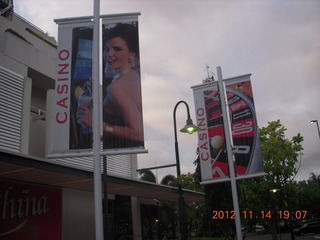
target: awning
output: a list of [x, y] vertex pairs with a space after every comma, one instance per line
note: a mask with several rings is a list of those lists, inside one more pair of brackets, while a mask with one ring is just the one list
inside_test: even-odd
[[[79, 190], [94, 191], [93, 172], [61, 165], [46, 159], [0, 150], [0, 179], [31, 183], [64, 188], [79, 189]], [[115, 176], [108, 175], [107, 180], [107, 190], [108, 194], [131, 196], [142, 198], [153, 199], [177, 202], [178, 199], [177, 188], [148, 182]], [[185, 202], [200, 202], [204, 201], [204, 193], [200, 193], [184, 189], [184, 194]]]

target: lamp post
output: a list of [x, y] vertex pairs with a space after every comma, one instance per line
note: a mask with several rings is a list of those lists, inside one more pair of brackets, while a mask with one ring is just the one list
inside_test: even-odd
[[173, 113], [174, 125], [175, 148], [176, 162], [177, 173], [178, 187], [178, 194], [179, 218], [180, 232], [181, 236], [181, 240], [187, 240], [188, 238], [186, 221], [185, 214], [185, 204], [182, 187], [181, 178], [180, 162], [179, 155], [179, 151], [177, 137], [176, 116], [176, 110], [180, 103], [184, 103], [187, 109], [187, 115], [186, 126], [179, 131], [182, 132], [191, 134], [196, 131], [200, 131], [200, 128], [194, 125], [190, 116], [189, 108], [188, 104], [184, 101], [179, 101], [175, 106]]
[[317, 126], [319, 137], [320, 139], [320, 132], [319, 127], [318, 120], [311, 120], [310, 123], [316, 123], [317, 125]]

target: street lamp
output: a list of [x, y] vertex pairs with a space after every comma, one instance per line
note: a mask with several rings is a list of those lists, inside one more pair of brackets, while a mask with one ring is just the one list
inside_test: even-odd
[[317, 125], [317, 126], [319, 137], [320, 139], [320, 132], [319, 127], [318, 120], [311, 120], [310, 123], [316, 123]]
[[178, 192], [179, 197], [178, 198], [179, 214], [180, 232], [181, 236], [181, 240], [187, 240], [188, 236], [187, 232], [187, 228], [185, 216], [185, 204], [182, 187], [181, 180], [181, 174], [180, 165], [179, 152], [177, 138], [176, 116], [176, 110], [179, 104], [184, 103], [187, 109], [187, 115], [186, 126], [179, 131], [182, 132], [191, 134], [196, 131], [200, 131], [200, 128], [194, 125], [190, 116], [189, 108], [188, 104], [184, 101], [179, 101], [175, 106], [173, 113], [174, 125], [175, 146], [176, 164], [177, 170]]

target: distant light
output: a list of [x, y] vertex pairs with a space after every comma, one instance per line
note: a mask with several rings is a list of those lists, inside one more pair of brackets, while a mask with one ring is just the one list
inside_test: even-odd
[[270, 192], [276, 193], [277, 192], [281, 190], [279, 189], [271, 189]]

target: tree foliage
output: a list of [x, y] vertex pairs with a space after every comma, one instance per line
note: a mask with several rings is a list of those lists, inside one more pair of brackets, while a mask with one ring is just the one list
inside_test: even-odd
[[[246, 211], [256, 213], [271, 211], [275, 213], [286, 210], [292, 212], [304, 210], [308, 212], [307, 218], [320, 218], [320, 175], [311, 172], [310, 179], [298, 182], [293, 180], [298, 170], [297, 164], [302, 155], [302, 146], [303, 138], [299, 132], [289, 140], [286, 136], [287, 129], [277, 120], [268, 123], [266, 127], [259, 128], [260, 140], [263, 157], [265, 171], [266, 175], [262, 177], [250, 178], [237, 181], [239, 203], [241, 212]], [[200, 174], [199, 159], [197, 158], [195, 162], [196, 168], [194, 173], [182, 174], [182, 185], [184, 189], [203, 192], [205, 193], [206, 202], [187, 204], [186, 211], [189, 233], [195, 232], [197, 236], [210, 237], [226, 237], [234, 234], [235, 228], [234, 220], [225, 218], [218, 220], [212, 220], [214, 210], [221, 211], [229, 211], [233, 210], [231, 187], [229, 182], [219, 183], [204, 185], [200, 185]], [[242, 225], [246, 227], [259, 223], [268, 228], [275, 223], [275, 218], [271, 219], [253, 218], [242, 218]], [[168, 221], [173, 215], [178, 213], [177, 205], [170, 205], [167, 202], [167, 207], [163, 207], [163, 219], [168, 222], [167, 226], [175, 226]], [[176, 176], [166, 175], [160, 183], [168, 185], [176, 186]], [[288, 221], [284, 221], [287, 226], [294, 224]], [[269, 191], [276, 188], [276, 192]]]
[[138, 179], [145, 181], [156, 183], [156, 177], [153, 173], [152, 171], [148, 170], [144, 170], [139, 172], [140, 176], [140, 178]]
[[281, 124], [280, 120], [276, 120], [278, 121], [269, 122], [267, 127], [263, 127], [259, 129], [261, 143], [262, 153], [264, 161], [265, 172], [267, 173], [265, 180], [269, 182], [271, 188], [279, 188], [284, 186], [293, 180], [293, 177], [296, 175], [297, 171], [296, 165], [298, 161], [298, 157], [303, 148], [301, 144], [303, 138], [299, 133], [290, 140], [285, 137], [285, 133], [287, 129]]
[[296, 195], [297, 209], [302, 209], [308, 211], [308, 218], [316, 219], [320, 219], [320, 175], [316, 175], [316, 174], [312, 172], [308, 180], [301, 181], [297, 183], [296, 184]]
[[271, 211], [273, 218], [271, 219], [244, 219], [244, 222], [249, 225], [253, 225], [258, 222], [265, 225], [265, 227], [273, 226], [271, 230], [273, 234], [273, 239], [275, 239], [275, 226], [277, 219], [277, 215], [279, 211], [291, 211], [299, 210], [296, 196], [297, 192], [296, 184], [293, 180], [298, 171], [297, 164], [303, 148], [301, 144], [303, 142], [303, 138], [300, 133], [290, 139], [285, 136], [287, 129], [281, 124], [280, 120], [268, 122], [268, 126], [259, 128], [260, 139], [265, 171], [266, 175], [263, 177], [247, 179], [239, 182], [240, 194], [240, 208], [244, 211], [251, 211], [258, 213], [262, 211], [266, 212]]
[[161, 179], [161, 184], [166, 185], [173, 186], [177, 186], [177, 178], [173, 175], [169, 174], [169, 175], [164, 176], [162, 180]]
[[310, 175], [308, 182], [311, 184], [314, 184], [318, 186], [319, 188], [320, 186], [320, 174], [318, 175], [317, 175], [313, 172], [311, 172]]

